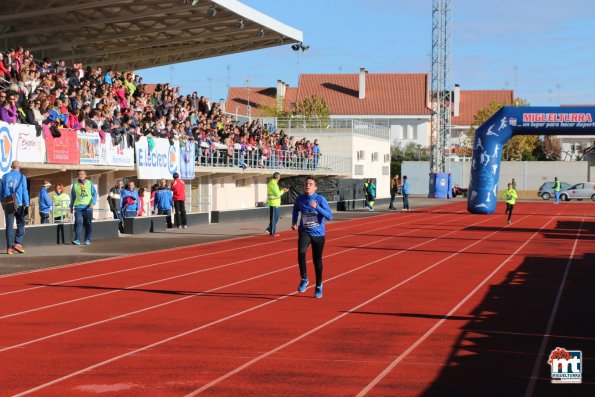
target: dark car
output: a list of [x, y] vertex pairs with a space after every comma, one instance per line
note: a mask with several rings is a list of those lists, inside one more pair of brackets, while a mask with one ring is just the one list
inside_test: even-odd
[[453, 197], [457, 197], [457, 195], [462, 195], [463, 197], [467, 197], [468, 193], [468, 188], [463, 188], [459, 186], [455, 185], [452, 189], [452, 195]]
[[[550, 182], [546, 182], [542, 184], [537, 193], [539, 198], [540, 197], [544, 200], [549, 200], [549, 198], [554, 196], [554, 188], [553, 190], [554, 182], [552, 181]], [[560, 182], [561, 187], [561, 191], [562, 190], [568, 189], [571, 185], [567, 183], [563, 182]]]

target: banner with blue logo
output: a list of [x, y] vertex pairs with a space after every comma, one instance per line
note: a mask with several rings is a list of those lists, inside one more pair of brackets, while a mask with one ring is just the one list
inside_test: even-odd
[[180, 148], [181, 155], [180, 156], [180, 177], [184, 180], [193, 180], [195, 177], [194, 159], [195, 153], [195, 142], [191, 142], [187, 141], [184, 146]]
[[10, 171], [11, 164], [13, 160], [16, 160], [17, 138], [17, 134], [16, 130], [13, 126], [1, 121], [0, 122], [0, 178], [5, 174]]
[[135, 150], [137, 162], [137, 175], [138, 179], [172, 179], [172, 173], [179, 172], [180, 156], [180, 146], [179, 141], [174, 140], [172, 145], [168, 139], [158, 138], [152, 138], [150, 143], [148, 137], [141, 137], [135, 146]]

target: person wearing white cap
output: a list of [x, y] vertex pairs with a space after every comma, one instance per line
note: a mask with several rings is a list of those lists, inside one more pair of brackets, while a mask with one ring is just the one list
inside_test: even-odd
[[44, 180], [40, 191], [38, 200], [39, 204], [39, 211], [41, 222], [41, 224], [46, 224], [50, 223], [49, 219], [52, 208], [52, 201], [49, 196], [48, 189], [51, 185], [50, 181]]

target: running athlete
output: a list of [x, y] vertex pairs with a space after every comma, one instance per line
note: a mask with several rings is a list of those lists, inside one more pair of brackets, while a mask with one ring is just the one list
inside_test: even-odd
[[[312, 253], [316, 276], [315, 298], [322, 298], [323, 294], [322, 289], [322, 277], [323, 265], [322, 258], [325, 241], [325, 220], [332, 220], [332, 214], [327, 201], [324, 197], [316, 193], [317, 185], [314, 177], [310, 176], [306, 178], [304, 186], [304, 193], [297, 198], [294, 205], [292, 219], [292, 230], [299, 230], [298, 245], [298, 260], [301, 278], [298, 290], [301, 293], [305, 291], [309, 282], [307, 274], [306, 261], [306, 255], [309, 245], [312, 244]], [[298, 213], [301, 213], [299, 227], [298, 224]]]
[[506, 199], [506, 209], [505, 214], [508, 214], [507, 224], [511, 224], [511, 218], [512, 214], [518, 195], [515, 189], [513, 188], [511, 183], [508, 183], [508, 188], [507, 190], [503, 192], [502, 196]]

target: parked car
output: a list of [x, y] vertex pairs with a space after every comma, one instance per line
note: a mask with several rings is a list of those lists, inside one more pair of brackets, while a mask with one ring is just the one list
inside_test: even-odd
[[568, 201], [572, 199], [576, 199], [580, 200], [589, 198], [593, 201], [595, 201], [595, 183], [589, 182], [585, 182], [576, 184], [560, 192], [560, 199], [563, 201]]
[[[553, 190], [554, 182], [552, 181], [550, 182], [546, 182], [542, 184], [537, 193], [538, 197], [540, 197], [544, 200], [550, 200], [548, 199], [554, 196], [554, 188]], [[560, 182], [561, 191], [569, 188], [572, 186], [568, 183], [564, 182]]]
[[459, 186], [455, 185], [452, 189], [452, 195], [453, 197], [457, 197], [457, 195], [462, 195], [463, 197], [467, 197], [468, 193], [468, 188], [463, 188]]

